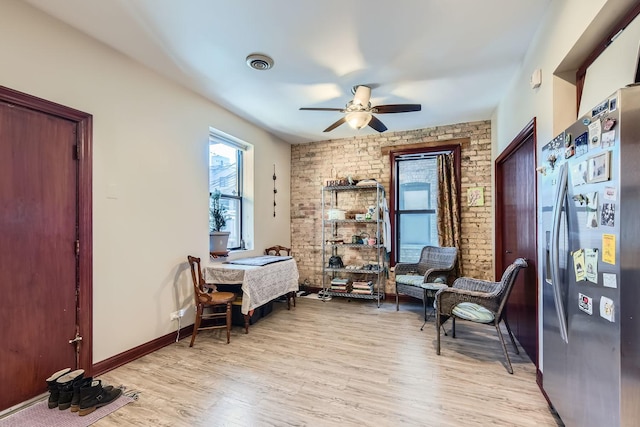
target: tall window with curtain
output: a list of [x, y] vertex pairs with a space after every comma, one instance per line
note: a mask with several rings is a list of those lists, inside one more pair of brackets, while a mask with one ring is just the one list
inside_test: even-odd
[[[392, 188], [390, 200], [393, 236], [392, 262], [417, 262], [423, 246], [454, 246], [460, 249], [459, 200], [459, 167], [460, 145], [450, 145], [437, 147], [427, 147], [402, 151], [390, 151], [392, 170]], [[445, 166], [440, 167], [441, 161]], [[451, 225], [457, 222], [457, 226]]]
[[458, 248], [457, 274], [460, 275], [462, 271], [462, 261], [460, 248], [461, 238], [460, 203], [458, 178], [459, 174], [456, 170], [456, 165], [454, 153], [442, 153], [437, 156], [437, 165], [439, 189], [438, 190], [438, 237], [440, 246], [447, 247], [454, 247]]

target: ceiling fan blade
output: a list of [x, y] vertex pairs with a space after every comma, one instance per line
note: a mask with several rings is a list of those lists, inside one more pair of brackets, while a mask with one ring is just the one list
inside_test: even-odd
[[379, 132], [383, 132], [387, 130], [387, 127], [378, 119], [374, 116], [373, 116], [368, 124], [369, 126]]
[[421, 111], [421, 104], [391, 104], [387, 105], [382, 105], [373, 107], [376, 113], [380, 114], [391, 113], [399, 113], [408, 112]]
[[344, 109], [342, 108], [303, 108], [305, 107], [301, 108], [298, 110], [317, 111], [333, 111], [344, 112]]
[[337, 121], [324, 130], [323, 132], [329, 132], [336, 128], [342, 124], [345, 123], [346, 119], [347, 118], [343, 117]]

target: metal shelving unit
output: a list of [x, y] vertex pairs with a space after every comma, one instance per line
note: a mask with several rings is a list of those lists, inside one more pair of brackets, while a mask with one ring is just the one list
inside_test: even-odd
[[[322, 279], [323, 295], [347, 298], [376, 300], [378, 308], [385, 297], [384, 290], [387, 271], [385, 263], [386, 255], [382, 240], [383, 232], [382, 203], [384, 196], [384, 189], [381, 184], [365, 186], [350, 185], [344, 186], [327, 186], [322, 189], [322, 240], [323, 244], [322, 259]], [[353, 278], [371, 281], [373, 286], [373, 292], [369, 294], [331, 291], [331, 281], [335, 278]], [[327, 219], [327, 213], [331, 210], [340, 208], [361, 209], [366, 210], [367, 205], [376, 205], [376, 213], [375, 218], [362, 220], [350, 219]], [[346, 251], [358, 251], [356, 258], [364, 262], [357, 265], [345, 266], [350, 268], [332, 268], [328, 266], [329, 257], [338, 255], [344, 258]], [[354, 227], [359, 225], [363, 226], [369, 235], [375, 237], [376, 243], [372, 245], [357, 243], [350, 243], [351, 239], [344, 235], [345, 232], [354, 231]], [[361, 201], [357, 206], [353, 201], [357, 199], [365, 199], [366, 203]], [[336, 239], [344, 242], [335, 243]], [[365, 262], [367, 255], [369, 260]]]

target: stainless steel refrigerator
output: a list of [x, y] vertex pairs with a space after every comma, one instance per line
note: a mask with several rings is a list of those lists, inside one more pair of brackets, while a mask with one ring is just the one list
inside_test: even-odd
[[640, 426], [640, 86], [620, 89], [596, 106], [543, 148], [539, 159], [540, 225], [543, 267], [541, 280], [543, 292], [542, 371], [542, 386], [551, 404], [567, 426]]

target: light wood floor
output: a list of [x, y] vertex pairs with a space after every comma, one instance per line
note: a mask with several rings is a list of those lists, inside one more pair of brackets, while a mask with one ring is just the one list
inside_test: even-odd
[[186, 339], [103, 375], [103, 382], [141, 390], [139, 399], [98, 422], [95, 426], [339, 426], [553, 426], [557, 424], [535, 382], [535, 367], [525, 355], [516, 355], [510, 347], [514, 375], [507, 374], [499, 343], [492, 327], [460, 321], [457, 325], [457, 338], [443, 337], [441, 356], [435, 355], [435, 329], [432, 318], [421, 333], [422, 307], [420, 302], [402, 304], [398, 313], [393, 302], [387, 301], [378, 309], [374, 301], [335, 299], [327, 302], [298, 298], [297, 307], [287, 312], [285, 303], [275, 303], [273, 312], [252, 326], [248, 335], [234, 325], [230, 344], [226, 344], [219, 330], [200, 332], [192, 349]]

